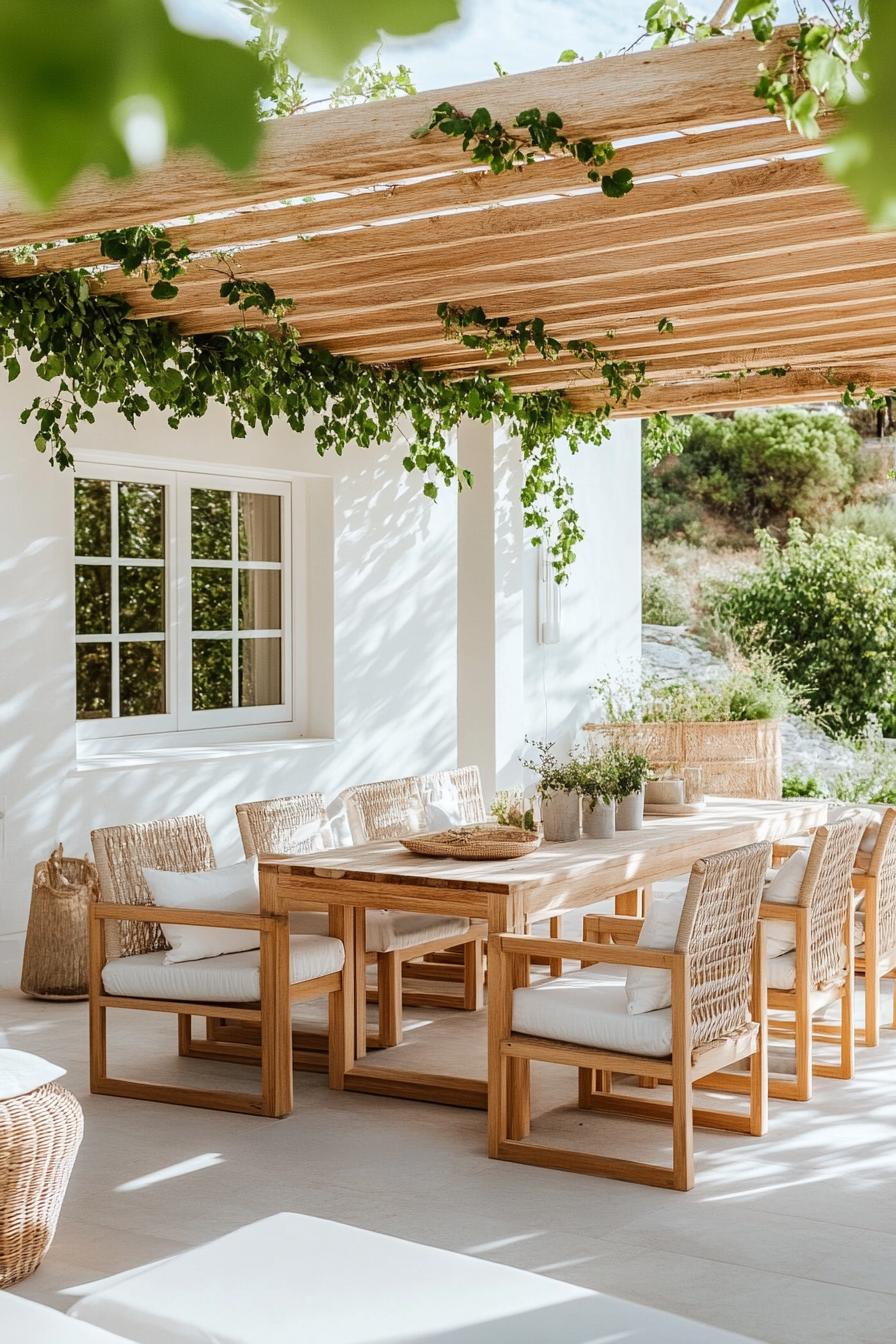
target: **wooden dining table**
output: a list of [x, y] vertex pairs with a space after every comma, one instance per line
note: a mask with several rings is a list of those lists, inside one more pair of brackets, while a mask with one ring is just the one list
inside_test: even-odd
[[[260, 862], [260, 913], [282, 917], [294, 909], [325, 908], [330, 911], [330, 932], [344, 939], [355, 977], [346, 977], [348, 995], [353, 998], [354, 1031], [346, 1031], [342, 1044], [345, 1055], [336, 1072], [346, 1090], [480, 1109], [489, 1107], [488, 1084], [485, 1079], [419, 1072], [366, 1063], [366, 979], [365, 910], [380, 909], [463, 917], [486, 922], [489, 934], [524, 932], [531, 919], [592, 906], [604, 900], [663, 879], [687, 874], [696, 860], [759, 841], [773, 842], [822, 826], [828, 817], [826, 802], [710, 798], [702, 811], [686, 816], [648, 817], [642, 830], [618, 832], [613, 839], [544, 844], [523, 858], [497, 861], [418, 857], [394, 839]], [[274, 1016], [280, 1076], [288, 1109], [292, 1104], [292, 1043], [288, 1000], [285, 995]], [[495, 1024], [490, 1022], [490, 1052]]]

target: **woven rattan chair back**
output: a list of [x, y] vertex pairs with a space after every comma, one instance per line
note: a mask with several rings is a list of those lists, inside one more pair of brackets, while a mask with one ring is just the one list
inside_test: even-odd
[[846, 816], [818, 829], [814, 836], [805, 873], [798, 897], [798, 904], [810, 908], [809, 966], [811, 983], [817, 990], [843, 982], [846, 974], [844, 931], [847, 917], [851, 915], [853, 897], [852, 876], [857, 852], [865, 827], [865, 820], [857, 814]]
[[406, 777], [398, 779], [382, 781], [351, 787], [340, 795], [345, 801], [357, 843], [382, 839], [396, 839], [425, 829], [426, 810], [419, 777]]
[[434, 802], [438, 803], [440, 796], [450, 795], [454, 798], [459, 809], [461, 822], [467, 824], [487, 820], [488, 815], [483, 794], [479, 769], [475, 765], [456, 769], [437, 772], [422, 776], [420, 782], [424, 798], [431, 796]]
[[331, 847], [324, 799], [320, 793], [314, 792], [261, 801], [237, 804], [235, 809], [244, 851], [247, 857], [258, 855], [295, 855]]
[[877, 889], [878, 941], [878, 957], [887, 957], [896, 950], [896, 808], [888, 807], [881, 818], [878, 838], [870, 858], [868, 869], [869, 875], [876, 878]]
[[674, 950], [688, 954], [690, 963], [692, 1048], [696, 1049], [745, 1030], [752, 1020], [750, 994], [752, 956], [764, 879], [770, 859], [770, 844], [756, 843], [696, 862], [691, 873]]
[[[216, 867], [214, 853], [204, 817], [193, 815], [140, 824], [103, 828], [92, 832], [91, 837], [99, 881], [101, 900], [108, 902], [129, 905], [153, 905], [152, 897], [143, 875], [143, 868], [185, 872], [202, 871]], [[106, 921], [106, 954], [109, 959], [167, 949], [168, 945], [158, 924], [145, 922]]]

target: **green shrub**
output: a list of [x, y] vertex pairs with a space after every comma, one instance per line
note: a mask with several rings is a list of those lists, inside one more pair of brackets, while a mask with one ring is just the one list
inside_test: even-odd
[[881, 541], [843, 529], [809, 535], [796, 520], [790, 526], [787, 546], [781, 546], [766, 533], [758, 536], [764, 559], [760, 569], [727, 587], [716, 600], [715, 616], [746, 654], [762, 650], [777, 660], [792, 686], [799, 686], [809, 709], [839, 732], [860, 732], [871, 716], [886, 717], [891, 713], [896, 692], [896, 557]]
[[819, 522], [853, 497], [857, 484], [865, 478], [869, 469], [860, 438], [841, 413], [784, 408], [768, 411], [739, 411], [732, 418], [692, 417], [687, 442], [680, 456], [653, 468], [648, 457], [644, 459], [644, 529], [647, 540], [656, 540], [693, 526], [699, 518], [699, 505], [746, 529], [784, 521], [796, 515], [811, 523]]
[[707, 684], [694, 681], [665, 683], [656, 678], [647, 678], [638, 684], [611, 677], [593, 684], [591, 691], [602, 700], [607, 722], [739, 722], [783, 717], [792, 708], [793, 698], [782, 676], [770, 658], [760, 652], [752, 661], [734, 669], [723, 679]]
[[823, 798], [833, 796], [832, 791], [826, 788], [814, 775], [802, 776], [795, 774], [789, 774], [784, 776], [782, 783], [782, 799], [803, 798]]
[[675, 626], [687, 624], [691, 616], [689, 610], [672, 584], [661, 576], [645, 576], [642, 585], [642, 618], [643, 622], [665, 626]]
[[888, 544], [896, 553], [896, 498], [888, 496], [880, 500], [865, 501], [849, 505], [831, 518], [829, 526], [833, 528], [846, 528], [877, 539]]

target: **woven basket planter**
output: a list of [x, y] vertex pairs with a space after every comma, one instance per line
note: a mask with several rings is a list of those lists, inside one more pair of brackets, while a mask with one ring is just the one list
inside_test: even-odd
[[602, 748], [613, 745], [645, 755], [656, 771], [676, 770], [688, 766], [701, 767], [704, 792], [711, 795], [772, 799], [780, 798], [782, 781], [780, 726], [774, 719], [740, 722], [700, 723], [691, 722], [606, 724], [590, 723], [583, 726], [595, 747]]
[[54, 1000], [85, 999], [88, 994], [88, 975], [87, 956], [89, 904], [98, 897], [98, 883], [95, 866], [87, 859], [64, 858], [61, 844], [47, 860], [35, 867], [29, 920], [22, 965], [21, 991], [31, 997]]
[[68, 1090], [51, 1082], [24, 1095], [0, 1101], [0, 1290], [34, 1274], [52, 1242], [66, 1189], [83, 1133], [83, 1119], [80, 1104]]

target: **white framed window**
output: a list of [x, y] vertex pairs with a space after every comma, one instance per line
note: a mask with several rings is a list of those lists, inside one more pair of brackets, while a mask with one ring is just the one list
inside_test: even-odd
[[156, 470], [96, 462], [79, 465], [75, 482], [75, 524], [76, 706], [79, 739], [284, 723], [292, 719], [291, 487], [288, 481], [201, 472]]

